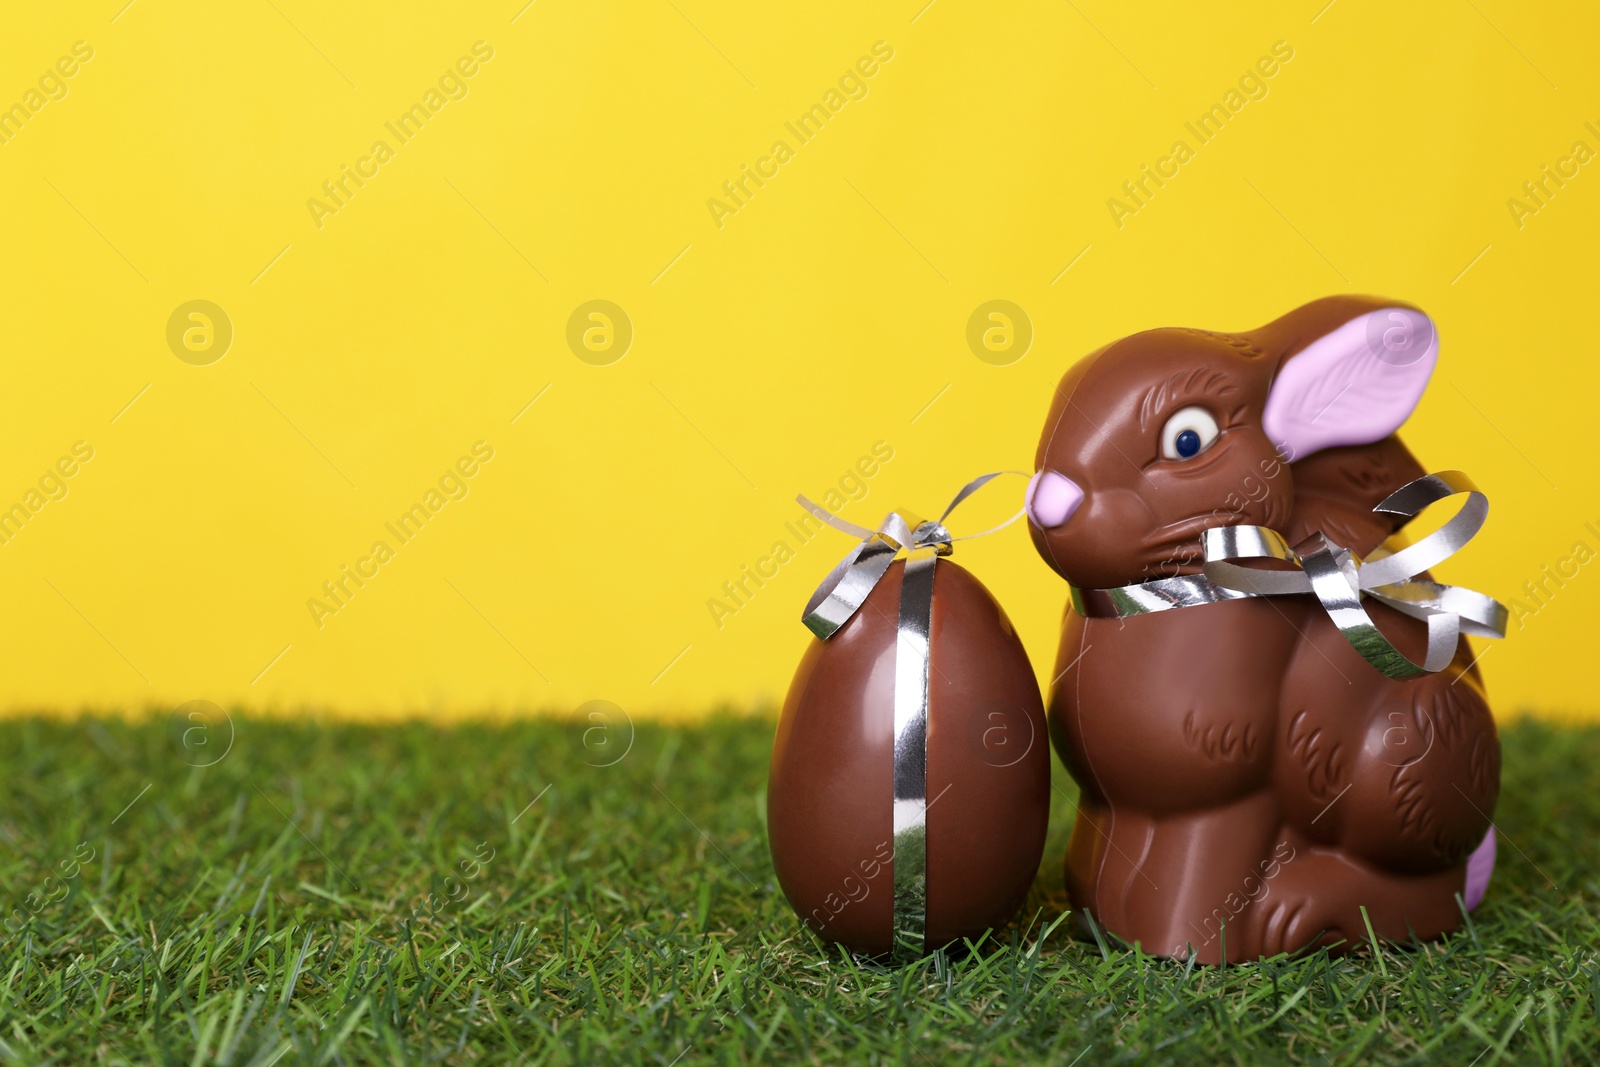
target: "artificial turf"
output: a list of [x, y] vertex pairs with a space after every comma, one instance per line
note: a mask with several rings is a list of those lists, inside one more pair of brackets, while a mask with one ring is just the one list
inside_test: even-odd
[[1067, 934], [1059, 864], [1071, 823], [1071, 782], [1059, 768], [1045, 866], [1022, 918], [973, 952], [941, 954], [899, 970], [853, 960], [802, 931], [774, 880], [764, 839], [764, 789], [772, 720], [726, 716], [692, 727], [593, 725], [549, 720], [453, 726], [254, 721], [238, 715], [201, 733], [183, 720], [0, 721], [0, 901], [0, 1056], [22, 1063], [639, 1063], [875, 1062], [900, 1064], [1194, 1062], [1562, 1063], [1600, 1060], [1597, 850], [1600, 810], [1590, 770], [1600, 763], [1600, 730], [1519, 722], [1506, 727], [1499, 870], [1469, 928], [1439, 944], [1270, 961], [1222, 969], [1192, 968]]

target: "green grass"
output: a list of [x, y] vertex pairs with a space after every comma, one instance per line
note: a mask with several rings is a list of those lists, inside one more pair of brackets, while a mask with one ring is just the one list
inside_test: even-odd
[[589, 738], [559, 722], [441, 727], [288, 724], [238, 718], [231, 751], [217, 762], [228, 728], [184, 735], [187, 722], [0, 722], [0, 897], [16, 933], [0, 928], [0, 1057], [26, 1063], [763, 1063], [778, 1060], [928, 1064], [1032, 1062], [1442, 1062], [1460, 1064], [1595, 1062], [1600, 1055], [1596, 853], [1600, 816], [1592, 769], [1600, 764], [1600, 731], [1521, 723], [1506, 729], [1501, 861], [1488, 899], [1468, 930], [1438, 945], [1196, 970], [1066, 935], [1059, 866], [1071, 819], [1066, 793], [1058, 793], [1043, 872], [1024, 919], [975, 951], [896, 970], [854, 961], [803, 933], [776, 885], [765, 849], [763, 802], [771, 722], [730, 718], [683, 730], [641, 725], [626, 756], [601, 768], [596, 752], [621, 751], [627, 730]]

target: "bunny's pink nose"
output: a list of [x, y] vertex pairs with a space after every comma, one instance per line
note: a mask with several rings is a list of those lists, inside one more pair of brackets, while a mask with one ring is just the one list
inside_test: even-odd
[[1084, 499], [1084, 491], [1075, 481], [1052, 471], [1040, 471], [1031, 480], [1027, 491], [1026, 508], [1030, 516], [1037, 525], [1047, 529], [1062, 525], [1072, 516]]

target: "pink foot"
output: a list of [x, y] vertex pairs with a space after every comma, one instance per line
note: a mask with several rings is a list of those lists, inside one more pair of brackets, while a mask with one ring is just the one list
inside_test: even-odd
[[1464, 891], [1463, 896], [1468, 911], [1475, 909], [1482, 900], [1486, 892], [1496, 860], [1496, 848], [1495, 829], [1492, 824], [1481, 844], [1472, 852], [1467, 862]]

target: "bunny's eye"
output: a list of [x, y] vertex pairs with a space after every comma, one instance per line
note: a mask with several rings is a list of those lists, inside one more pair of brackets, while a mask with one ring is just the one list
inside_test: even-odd
[[1205, 409], [1195, 405], [1180, 410], [1170, 417], [1164, 426], [1161, 437], [1161, 454], [1163, 458], [1182, 460], [1190, 459], [1207, 449], [1219, 437], [1219, 429], [1214, 417]]

